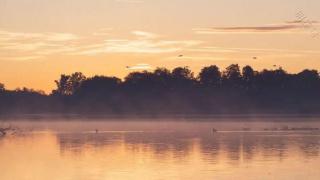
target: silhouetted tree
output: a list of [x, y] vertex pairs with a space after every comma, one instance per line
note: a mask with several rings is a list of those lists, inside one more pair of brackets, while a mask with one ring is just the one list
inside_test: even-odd
[[61, 95], [65, 96], [72, 95], [81, 85], [81, 84], [86, 78], [81, 72], [77, 72], [70, 75], [61, 75], [60, 80], [56, 80], [55, 82], [57, 86], [57, 89], [53, 91], [53, 94]]
[[249, 82], [254, 80], [255, 73], [251, 66], [245, 66], [242, 71], [242, 75], [243, 79], [245, 82]]
[[153, 73], [146, 71], [142, 71], [144, 72], [133, 72], [129, 74], [129, 75], [125, 77], [125, 87], [131, 90], [137, 90], [135, 91], [144, 90], [149, 90], [154, 89], [155, 86]]
[[179, 67], [172, 70], [172, 78], [174, 86], [175, 87], [181, 89], [179, 88], [183, 88], [192, 87], [190, 86], [194, 85], [196, 79], [194, 77], [194, 73], [187, 67]]
[[303, 70], [303, 71], [297, 74], [300, 79], [305, 80], [309, 80], [315, 82], [319, 80], [319, 74], [317, 70]]
[[77, 73], [73, 73], [70, 77], [69, 79], [70, 89], [71, 94], [73, 94], [81, 85], [84, 80], [86, 80], [86, 77], [80, 72], [75, 72]]
[[187, 67], [178, 67], [172, 70], [172, 74], [173, 78], [183, 80], [187, 80], [194, 79], [194, 75], [192, 71]]
[[294, 82], [299, 85], [300, 85], [300, 88], [308, 89], [312, 90], [312, 89], [316, 90], [315, 89], [319, 88], [319, 80], [320, 80], [318, 71], [314, 70], [305, 70], [297, 74], [296, 79], [298, 81]]
[[26, 87], [21, 87], [23, 88], [16, 88], [15, 91], [17, 93], [28, 94], [32, 94], [45, 95], [45, 92], [41, 90], [38, 90], [30, 89]]
[[68, 81], [70, 77], [69, 75], [61, 75], [59, 80], [55, 80], [55, 81], [57, 88], [55, 91], [54, 89], [52, 93], [56, 95], [71, 95], [71, 94]]
[[279, 89], [284, 89], [289, 79], [289, 76], [286, 71], [285, 71], [281, 68], [274, 70], [264, 70], [260, 73], [259, 74], [257, 83], [259, 87], [265, 90], [270, 91], [271, 89], [276, 90], [276, 89], [281, 90]]
[[237, 64], [233, 64], [229, 66], [228, 66], [224, 72], [223, 73], [223, 85], [227, 87], [239, 88], [241, 85], [241, 81], [242, 79], [239, 65]]
[[80, 86], [79, 86], [75, 92], [76, 94], [81, 95], [91, 95], [96, 94], [105, 95], [115, 91], [119, 86], [121, 83], [121, 79], [115, 77], [95, 76], [91, 78], [89, 78], [87, 79], [82, 81]]
[[221, 82], [221, 73], [218, 67], [216, 66], [211, 66], [203, 68], [199, 74], [199, 79], [201, 84], [205, 86], [211, 86], [216, 87], [220, 86]]
[[245, 66], [242, 70], [242, 74], [243, 86], [244, 86], [246, 90], [252, 90], [254, 87], [254, 83], [256, 82], [254, 82], [256, 78], [256, 76], [258, 73], [259, 72], [255, 72], [251, 66]]
[[153, 73], [155, 81], [156, 84], [158, 89], [162, 91], [165, 89], [168, 89], [172, 87], [172, 75], [170, 71], [171, 70], [169, 70], [165, 68], [157, 68]]

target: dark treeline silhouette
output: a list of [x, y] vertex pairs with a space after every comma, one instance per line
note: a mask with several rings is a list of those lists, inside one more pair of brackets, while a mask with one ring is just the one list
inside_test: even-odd
[[4, 85], [0, 83], [0, 114], [34, 114], [39, 113], [86, 114], [120, 115], [127, 114], [147, 115], [154, 114], [174, 115], [183, 114], [215, 114], [286, 113], [317, 114], [320, 107], [320, 77], [317, 70], [305, 70], [296, 74], [291, 74], [282, 69], [256, 71], [248, 65], [241, 69], [237, 64], [232, 64], [222, 71], [216, 66], [204, 67], [197, 76], [187, 67], [180, 67], [170, 70], [163, 68], [158, 68], [152, 72], [133, 72], [127, 75], [124, 80], [114, 77], [99, 76], [87, 77], [79, 72], [68, 75], [61, 75], [60, 79], [55, 81], [57, 87], [49, 96], [42, 92], [26, 88], [14, 90], [6, 90]]

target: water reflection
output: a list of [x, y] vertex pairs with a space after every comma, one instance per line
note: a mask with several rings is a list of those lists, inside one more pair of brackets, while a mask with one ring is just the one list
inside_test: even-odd
[[250, 179], [320, 179], [320, 173], [317, 169], [320, 164], [320, 133], [302, 132], [239, 132], [227, 131], [214, 134], [210, 131], [104, 131], [97, 133], [88, 131], [68, 132], [59, 132], [47, 130], [22, 136], [13, 136], [0, 139], [0, 162], [5, 162], [0, 164], [0, 179], [6, 180], [43, 179], [140, 179]]
[[260, 154], [265, 158], [271, 157], [274, 158], [276, 157], [280, 160], [285, 159], [292, 151], [303, 155], [307, 158], [318, 157], [320, 149], [320, 134], [301, 133], [298, 135], [293, 135], [286, 133], [279, 133], [275, 135], [263, 132], [257, 133], [228, 133], [192, 135], [185, 133], [140, 132], [134, 133], [126, 132], [100, 133], [99, 134], [89, 133], [56, 134], [59, 145], [62, 154], [66, 151], [77, 153], [84, 151], [89, 148], [97, 150], [107, 148], [111, 148], [115, 146], [122, 146], [126, 151], [139, 152], [149, 151], [156, 155], [161, 155], [171, 153], [177, 158], [182, 157], [187, 157], [191, 153], [198, 150], [201, 154], [205, 156], [204, 160], [213, 160], [222, 154], [226, 154], [229, 161], [233, 163], [237, 161], [249, 161], [253, 159], [255, 155]]

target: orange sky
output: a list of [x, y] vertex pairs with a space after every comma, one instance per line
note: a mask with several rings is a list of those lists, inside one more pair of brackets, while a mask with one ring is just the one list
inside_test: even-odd
[[[260, 1], [250, 0], [116, 0], [57, 0], [53, 1], [45, 0], [0, 0], [0, 82], [4, 83], [8, 89], [25, 86], [37, 89], [42, 89], [48, 92], [54, 87], [53, 81], [58, 78], [60, 74], [80, 71], [89, 76], [96, 74], [117, 76], [122, 77], [134, 69], [144, 68], [151, 70], [157, 66], [172, 68], [178, 66], [189, 66], [196, 72], [204, 66], [212, 64], [218, 65], [222, 68], [232, 63], [243, 65], [249, 64], [258, 69], [267, 68], [272, 68], [275, 64], [293, 72], [306, 68], [320, 69], [320, 28], [319, 24], [320, 16], [318, 9], [320, 2], [316, 0], [303, 1], [293, 0], [284, 0], [280, 2], [275, 0], [264, 0]], [[133, 66], [132, 70], [128, 70], [125, 66]], [[185, 56], [179, 58], [180, 53]]]

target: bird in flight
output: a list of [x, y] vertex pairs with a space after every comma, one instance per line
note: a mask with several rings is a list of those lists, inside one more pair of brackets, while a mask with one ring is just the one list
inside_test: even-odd
[[253, 57], [254, 60], [259, 59], [257, 57]]
[[183, 57], [185, 55], [180, 54], [182, 55], [177, 56], [179, 57]]

